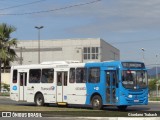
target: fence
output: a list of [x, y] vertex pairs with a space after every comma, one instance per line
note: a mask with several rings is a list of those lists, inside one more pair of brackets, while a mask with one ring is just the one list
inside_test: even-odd
[[151, 91], [149, 91], [149, 97], [160, 97], [160, 90], [157, 91], [155, 90]]

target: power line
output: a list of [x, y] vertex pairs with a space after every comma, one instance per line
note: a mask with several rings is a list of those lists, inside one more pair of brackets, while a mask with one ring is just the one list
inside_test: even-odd
[[4, 8], [0, 8], [0, 10], [4, 10], [9, 9], [20, 7], [32, 4], [35, 4], [43, 1], [47, 1], [45, 0], [38, 0], [40, 1], [36, 1], [24, 4], [17, 5]]
[[40, 11], [34, 12], [18, 13], [15, 13], [11, 14], [13, 13], [9, 14], [6, 14], [0, 13], [0, 15], [23, 15], [36, 14], [44, 13], [51, 12], [58, 11], [71, 8], [76, 7], [82, 6], [95, 3], [100, 1], [102, 0], [94, 0], [96, 1], [92, 1], [90, 2], [77, 4], [68, 6], [55, 9], [49, 10]]

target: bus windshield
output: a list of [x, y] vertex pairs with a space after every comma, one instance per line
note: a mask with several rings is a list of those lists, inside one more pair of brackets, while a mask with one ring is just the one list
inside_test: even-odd
[[143, 88], [147, 87], [147, 72], [143, 70], [124, 70], [122, 73], [122, 83], [125, 88], [135, 89], [139, 88]]

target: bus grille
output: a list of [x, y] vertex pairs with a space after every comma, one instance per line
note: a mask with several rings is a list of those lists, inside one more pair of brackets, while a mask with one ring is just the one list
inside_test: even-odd
[[[128, 95], [126, 97], [126, 101], [130, 104], [143, 104], [146, 100], [146, 93], [147, 95], [146, 91], [141, 89], [142, 90], [130, 90], [128, 91]], [[132, 98], [127, 97], [130, 95], [132, 95]]]

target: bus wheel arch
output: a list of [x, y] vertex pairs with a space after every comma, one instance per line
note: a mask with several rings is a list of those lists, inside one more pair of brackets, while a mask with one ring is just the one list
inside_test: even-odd
[[103, 103], [101, 95], [97, 93], [94, 93], [91, 97], [90, 101], [93, 109], [98, 110], [102, 109], [103, 105], [101, 104]]
[[41, 92], [38, 92], [35, 94], [34, 101], [37, 106], [44, 106], [44, 97], [42, 93]]

